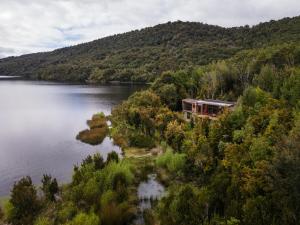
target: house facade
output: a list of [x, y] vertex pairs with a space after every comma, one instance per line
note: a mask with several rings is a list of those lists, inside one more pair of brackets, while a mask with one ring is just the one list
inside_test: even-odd
[[219, 100], [205, 99], [206, 100], [188, 99], [183, 99], [182, 102], [182, 107], [184, 115], [185, 120], [190, 120], [192, 116], [193, 117], [196, 117], [213, 119], [217, 119], [217, 116], [223, 112], [226, 109], [232, 110], [234, 108], [235, 104], [234, 102], [223, 101]]

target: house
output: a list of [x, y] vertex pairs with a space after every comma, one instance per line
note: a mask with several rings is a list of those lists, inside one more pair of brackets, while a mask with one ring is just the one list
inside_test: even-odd
[[183, 99], [182, 102], [182, 107], [185, 119], [188, 120], [193, 116], [194, 117], [206, 118], [213, 119], [217, 119], [217, 116], [221, 113], [226, 109], [232, 110], [235, 105], [235, 102], [231, 102], [218, 100], [207, 99], [203, 100], [191, 99]]

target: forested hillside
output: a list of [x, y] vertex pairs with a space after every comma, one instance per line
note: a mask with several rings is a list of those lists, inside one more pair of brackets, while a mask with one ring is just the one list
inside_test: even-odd
[[11, 57], [0, 60], [0, 74], [9, 75], [20, 75], [27, 78], [36, 79], [67, 81], [78, 81], [82, 82], [86, 81], [100, 83], [114, 80], [125, 81], [136, 81], [145, 82], [152, 81], [160, 75], [163, 71], [184, 69], [193, 66], [204, 65], [216, 60], [228, 58], [234, 55], [241, 50], [263, 47], [267, 45], [272, 45], [285, 42], [296, 42], [300, 40], [300, 16], [292, 18], [287, 18], [277, 21], [271, 21], [266, 23], [262, 23], [251, 28], [247, 26], [231, 28], [226, 28], [193, 22], [171, 22], [144, 29], [116, 35], [104, 38], [75, 46], [63, 48], [50, 52], [25, 55], [18, 57]]

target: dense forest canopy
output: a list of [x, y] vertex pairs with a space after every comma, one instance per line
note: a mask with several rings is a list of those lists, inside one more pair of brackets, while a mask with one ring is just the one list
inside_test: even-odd
[[242, 27], [226, 28], [194, 22], [170, 22], [152, 27], [111, 36], [90, 42], [60, 49], [50, 52], [30, 54], [17, 57], [11, 57], [0, 60], [0, 74], [7, 75], [20, 75], [27, 78], [38, 79], [64, 81], [75, 81], [101, 83], [109, 81], [128, 81], [145, 82], [154, 81], [163, 71], [184, 69], [193, 66], [204, 65], [216, 60], [229, 58], [242, 50], [267, 46], [285, 42], [292, 42], [299, 41], [300, 25], [300, 16], [292, 18], [285, 18], [278, 21], [273, 21], [262, 23], [252, 27], [246, 26]]

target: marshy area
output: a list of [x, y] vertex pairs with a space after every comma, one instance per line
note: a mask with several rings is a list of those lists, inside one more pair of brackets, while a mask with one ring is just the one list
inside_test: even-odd
[[[134, 200], [136, 206], [135, 213], [135, 218], [132, 223], [136, 225], [150, 224], [153, 216], [151, 211], [154, 206], [163, 195], [165, 191], [165, 188], [159, 180], [155, 170], [155, 165], [156, 157], [162, 154], [163, 150], [161, 147], [152, 147], [154, 148], [140, 146], [142, 147], [132, 147], [128, 146], [121, 148], [120, 146], [120, 152], [117, 152], [119, 158], [123, 158], [125, 161], [130, 163], [134, 171], [135, 177], [133, 183], [132, 191], [129, 197]], [[111, 137], [112, 126], [108, 116], [101, 112], [93, 115], [91, 119], [86, 121], [89, 128], [78, 133], [76, 139], [87, 144], [96, 146], [102, 143], [106, 139], [108, 138], [113, 141], [114, 136]], [[133, 139], [136, 140], [134, 145], [139, 142], [140, 137], [138, 135]], [[155, 146], [152, 143], [150, 147]]]

